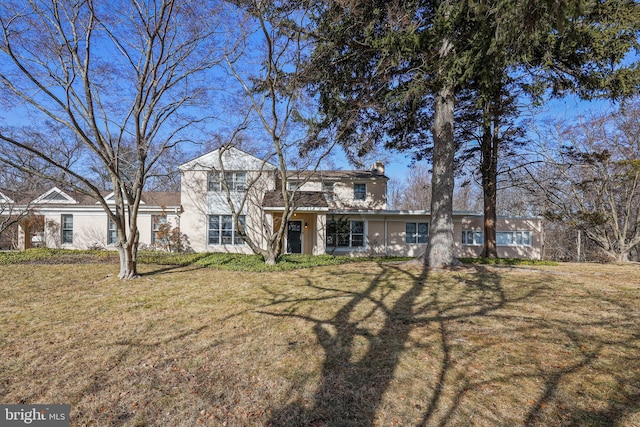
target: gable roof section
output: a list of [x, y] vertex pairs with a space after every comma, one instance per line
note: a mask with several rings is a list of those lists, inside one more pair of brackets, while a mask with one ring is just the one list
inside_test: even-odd
[[191, 170], [216, 170], [237, 171], [272, 171], [278, 168], [274, 165], [255, 156], [233, 147], [223, 150], [220, 156], [221, 149], [215, 150], [179, 166], [180, 171]]
[[[252, 171], [273, 171], [278, 169], [276, 166], [257, 157], [234, 147], [230, 147], [223, 152], [221, 157], [220, 154], [221, 149], [217, 149], [179, 166], [180, 171], [193, 170], [201, 170]], [[295, 170], [287, 171], [287, 179], [303, 181], [308, 180], [334, 182], [339, 181], [384, 180], [390, 180], [387, 176], [375, 169], [370, 170]]]
[[[180, 192], [171, 192], [153, 191], [148, 192], [143, 192], [141, 199], [141, 205], [173, 207], [177, 207], [180, 206]], [[111, 192], [104, 197], [106, 202], [109, 204], [114, 203], [114, 192]], [[100, 202], [96, 201], [95, 203], [97, 204]]]
[[[112, 192], [103, 197], [105, 198], [104, 199], [107, 204], [115, 203], [114, 194], [116, 193], [112, 191]], [[146, 204], [144, 200], [144, 192], [140, 204], [142, 205]], [[96, 201], [96, 204], [99, 204], [100, 202], [101, 201]]]
[[[65, 192], [55, 187], [35, 199], [27, 198], [19, 203], [26, 205], [31, 204], [50, 207], [58, 207], [74, 205], [81, 209], [85, 207], [99, 208], [99, 202], [96, 197], [87, 195], [77, 192], [69, 191]], [[180, 206], [180, 192], [172, 192], [153, 191], [142, 193], [141, 206], [156, 207], [167, 207], [176, 208]], [[113, 203], [113, 192], [104, 192], [103, 195], [108, 204]], [[2, 203], [2, 198], [3, 194], [0, 192], [0, 203]]]
[[57, 187], [52, 188], [32, 201], [32, 203], [37, 204], [44, 204], [48, 203], [53, 204], [78, 204], [78, 201]]

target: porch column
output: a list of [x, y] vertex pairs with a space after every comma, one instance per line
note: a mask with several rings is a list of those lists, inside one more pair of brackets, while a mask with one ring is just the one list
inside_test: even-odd
[[25, 221], [21, 221], [18, 225], [18, 250], [25, 250], [31, 248], [31, 232], [29, 224]]
[[313, 253], [315, 255], [322, 255], [326, 253], [326, 214], [319, 214], [316, 216], [315, 239], [315, 243]]

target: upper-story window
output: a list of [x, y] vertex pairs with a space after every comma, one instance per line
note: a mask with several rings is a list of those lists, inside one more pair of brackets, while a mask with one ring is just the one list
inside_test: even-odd
[[366, 200], [366, 184], [362, 183], [358, 183], [354, 184], [354, 200]]
[[325, 195], [327, 199], [332, 201], [334, 198], [334, 184], [331, 182], [323, 182], [322, 185], [322, 190]]
[[224, 181], [231, 192], [232, 191], [240, 192], [246, 190], [247, 177], [245, 171], [232, 171], [228, 172], [209, 172], [207, 186], [208, 191], [222, 191], [224, 188], [222, 182]]

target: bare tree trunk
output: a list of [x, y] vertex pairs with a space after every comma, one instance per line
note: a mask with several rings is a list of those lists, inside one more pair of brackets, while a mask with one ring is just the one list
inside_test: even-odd
[[497, 258], [496, 234], [497, 206], [497, 164], [499, 143], [498, 138], [498, 126], [495, 122], [492, 129], [492, 111], [490, 102], [485, 102], [484, 111], [485, 118], [483, 125], [483, 132], [481, 148], [481, 152], [482, 160], [481, 165], [483, 196], [484, 230], [484, 242], [481, 256], [484, 258]]
[[265, 264], [270, 265], [276, 265], [279, 255], [276, 250], [269, 250], [265, 251], [264, 255]]
[[136, 258], [137, 250], [134, 245], [128, 244], [123, 245], [117, 245], [117, 251], [119, 255], [120, 263], [120, 272], [118, 276], [121, 279], [133, 279], [139, 277], [137, 270], [137, 262]]
[[431, 217], [429, 233], [429, 242], [426, 261], [429, 267], [437, 268], [455, 264], [453, 252], [453, 220], [452, 216], [453, 202], [454, 178], [453, 170], [455, 147], [453, 135], [454, 113], [454, 86], [447, 82], [437, 93], [434, 104], [435, 115], [433, 129], [434, 148], [433, 153], [432, 197], [431, 204]]
[[117, 228], [117, 242], [115, 246], [119, 256], [120, 270], [118, 277], [123, 280], [134, 279], [139, 277], [137, 270], [137, 252], [139, 240], [139, 232], [136, 230], [131, 232], [133, 233], [128, 239], [121, 222], [121, 228]]

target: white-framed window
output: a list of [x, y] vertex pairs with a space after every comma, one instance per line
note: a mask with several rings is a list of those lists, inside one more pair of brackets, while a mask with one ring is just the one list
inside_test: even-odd
[[330, 182], [323, 182], [322, 185], [322, 192], [324, 193], [327, 200], [332, 201], [334, 200], [334, 183]]
[[532, 246], [532, 231], [497, 231], [496, 234], [496, 246]]
[[328, 247], [364, 247], [364, 221], [334, 220], [327, 220], [327, 238], [326, 242]]
[[428, 243], [428, 236], [429, 224], [425, 222], [406, 222], [405, 225], [405, 242], [411, 244], [424, 244]]
[[108, 218], [107, 242], [108, 245], [112, 245], [116, 243], [117, 239], [117, 234], [115, 222], [110, 218]]
[[246, 190], [247, 176], [245, 171], [230, 171], [228, 172], [209, 172], [207, 178], [207, 191], [222, 191], [224, 188], [222, 184], [223, 179], [230, 191], [241, 192]]
[[484, 245], [484, 232], [475, 230], [462, 230], [462, 245]]
[[355, 183], [354, 186], [354, 200], [366, 200], [366, 184], [364, 183]]
[[[496, 246], [531, 246], [532, 242], [532, 231], [496, 231]], [[482, 245], [484, 242], [484, 235], [483, 231], [463, 230], [462, 233], [462, 244], [467, 245]]]
[[162, 226], [167, 224], [167, 215], [152, 215], [152, 228], [151, 243], [153, 244], [162, 243], [166, 243], [166, 235], [163, 239], [162, 232]]
[[[236, 230], [232, 215], [208, 215], [208, 245], [241, 245], [245, 243], [242, 238]], [[245, 223], [245, 215], [239, 216], [239, 221], [244, 229]]]
[[62, 226], [61, 229], [62, 237], [61, 235], [62, 240], [62, 244], [73, 244], [73, 215], [69, 214], [62, 214], [61, 217], [61, 222]]

